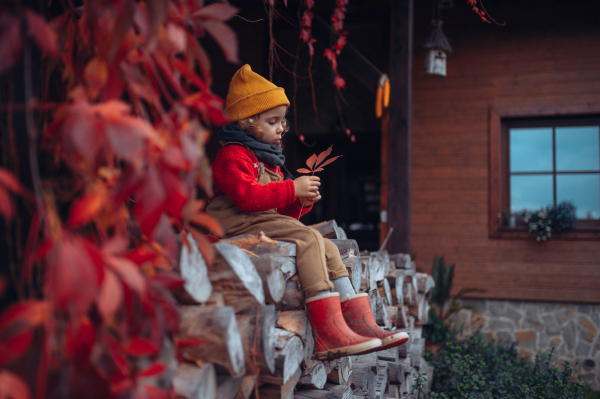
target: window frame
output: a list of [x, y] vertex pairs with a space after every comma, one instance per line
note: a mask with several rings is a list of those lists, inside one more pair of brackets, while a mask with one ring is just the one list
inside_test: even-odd
[[[499, 108], [489, 107], [489, 182], [490, 186], [489, 209], [489, 234], [491, 238], [526, 239], [531, 239], [527, 226], [522, 224], [515, 227], [503, 226], [502, 221], [502, 209], [507, 209], [510, 202], [510, 183], [508, 129], [512, 121], [532, 119], [532, 123], [535, 118], [545, 118], [551, 123], [559, 121], [561, 118], [578, 117], [600, 118], [600, 104], [576, 104], [574, 105], [530, 107], [511, 107]], [[600, 240], [600, 220], [580, 221], [572, 230], [553, 233], [552, 238], [584, 240]]]

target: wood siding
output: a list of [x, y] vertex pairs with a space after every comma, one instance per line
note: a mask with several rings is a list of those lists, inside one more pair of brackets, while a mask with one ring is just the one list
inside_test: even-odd
[[[454, 51], [448, 58], [448, 77], [427, 76], [423, 72], [424, 52], [421, 47], [426, 38], [427, 26], [416, 26], [414, 54], [411, 247], [420, 267], [428, 272], [435, 255], [444, 255], [448, 262], [456, 263], [454, 292], [463, 287], [483, 288], [487, 292], [478, 295], [485, 298], [600, 303], [600, 240], [563, 240], [555, 238], [541, 244], [534, 239], [498, 239], [489, 237], [489, 108], [600, 104], [600, 24], [588, 22], [586, 14], [600, 15], [600, 6], [584, 1], [586, 7], [574, 12], [567, 4], [561, 9], [537, 8], [549, 14], [533, 14], [531, 19], [526, 18], [526, 9], [518, 18], [501, 7], [495, 11], [508, 21], [506, 28], [485, 24], [468, 15], [469, 10], [463, 7], [448, 11], [444, 31], [449, 38]], [[416, 10], [415, 25], [432, 11], [423, 5], [421, 10]]]

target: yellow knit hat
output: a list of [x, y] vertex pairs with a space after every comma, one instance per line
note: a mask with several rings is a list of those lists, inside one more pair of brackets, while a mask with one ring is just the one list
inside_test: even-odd
[[226, 106], [225, 110], [233, 120], [240, 120], [263, 112], [278, 106], [283, 105], [289, 106], [290, 103], [284, 92], [284, 89], [275, 85], [256, 73], [252, 71], [250, 65], [246, 64], [239, 69], [234, 75], [230, 83], [229, 90], [226, 99]]

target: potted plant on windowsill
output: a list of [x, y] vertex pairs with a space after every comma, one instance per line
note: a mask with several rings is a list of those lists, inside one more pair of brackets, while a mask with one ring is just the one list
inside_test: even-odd
[[533, 212], [527, 212], [524, 217], [524, 221], [528, 224], [528, 230], [529, 234], [536, 232], [536, 241], [546, 241], [551, 237], [553, 232], [558, 232], [566, 230], [574, 226], [577, 220], [575, 215], [576, 209], [572, 202], [564, 201], [555, 206], [544, 207]]

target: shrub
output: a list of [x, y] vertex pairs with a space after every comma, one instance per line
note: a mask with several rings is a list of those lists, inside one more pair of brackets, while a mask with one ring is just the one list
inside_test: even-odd
[[[454, 331], [450, 339], [434, 359], [430, 354], [428, 360], [435, 370], [430, 398], [464, 399], [495, 398], [509, 399], [567, 398], [584, 398], [584, 386], [578, 382], [571, 382], [574, 368], [567, 362], [557, 367], [551, 360], [555, 349], [538, 356], [532, 361], [520, 358], [515, 343], [502, 345], [485, 342], [483, 334], [477, 333], [464, 340], [456, 339], [457, 335]], [[423, 395], [423, 385], [422, 381], [416, 385], [419, 394]]]

